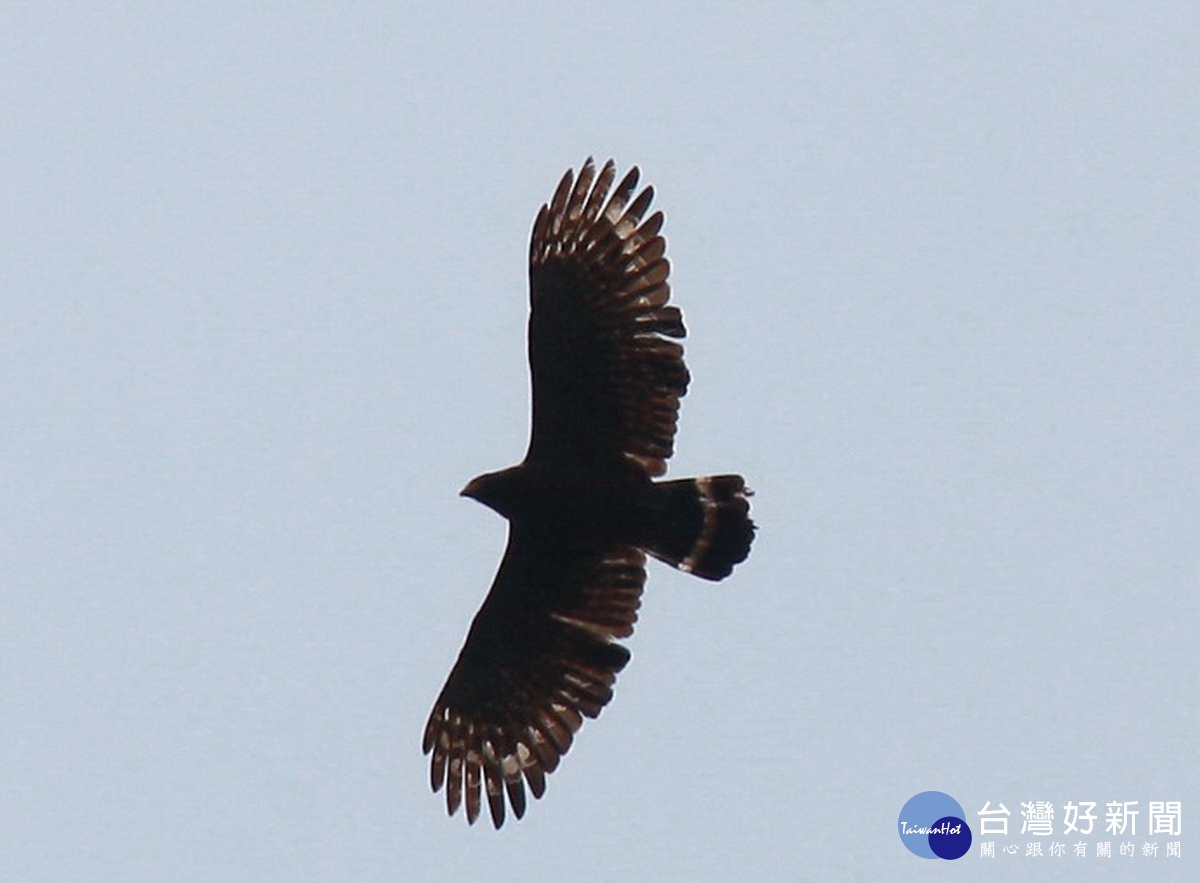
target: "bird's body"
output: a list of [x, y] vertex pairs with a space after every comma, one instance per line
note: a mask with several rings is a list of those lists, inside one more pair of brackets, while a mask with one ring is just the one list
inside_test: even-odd
[[654, 483], [627, 463], [617, 462], [612, 470], [599, 471], [554, 464], [524, 464], [481, 476], [471, 482], [463, 492], [511, 520], [515, 514], [529, 533], [556, 538], [568, 545], [607, 546], [618, 542], [633, 543], [639, 538], [639, 511], [644, 508]]
[[585, 717], [596, 717], [612, 696], [611, 687], [630, 655], [616, 640], [632, 633], [643, 585], [646, 553], [679, 569], [717, 581], [747, 557], [754, 532], [743, 478], [733, 475], [655, 482], [671, 456], [679, 403], [690, 380], [677, 339], [685, 336], [681, 313], [669, 300], [661, 212], [641, 221], [654, 193], [648, 187], [630, 202], [639, 175], [634, 168], [608, 197], [615, 171], [611, 160], [598, 175], [589, 159], [576, 179], [569, 171], [535, 222], [530, 251], [531, 310], [528, 345], [533, 388], [533, 424], [528, 452], [520, 465], [477, 477], [462, 491], [510, 520], [509, 542], [495, 580], [425, 728], [424, 751], [431, 752], [433, 789], [445, 786], [451, 814], [466, 799], [468, 822], [477, 819], [485, 792], [495, 827], [504, 823], [506, 802], [520, 818], [526, 808], [525, 785], [538, 797]]

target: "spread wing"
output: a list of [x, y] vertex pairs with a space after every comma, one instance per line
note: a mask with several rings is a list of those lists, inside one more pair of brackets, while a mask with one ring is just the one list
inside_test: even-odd
[[683, 347], [668, 339], [686, 336], [679, 309], [670, 305], [661, 211], [642, 221], [654, 195], [649, 186], [630, 202], [639, 178], [635, 166], [608, 196], [616, 169], [610, 159], [597, 176], [590, 157], [575, 180], [570, 170], [564, 175], [551, 202], [541, 208], [533, 229], [530, 254], [531, 311], [528, 346], [533, 388], [533, 422], [527, 462], [542, 459], [601, 466], [623, 458], [638, 464], [649, 476], [662, 475], [672, 451], [680, 398], [685, 394], [689, 378], [683, 359]]
[[590, 555], [549, 547], [513, 531], [490, 593], [473, 622], [465, 644], [427, 723], [423, 744], [424, 753], [432, 753], [432, 787], [436, 791], [445, 786], [448, 812], [455, 814], [465, 794], [468, 822], [473, 823], [480, 813], [482, 785], [496, 829], [505, 821], [505, 795], [518, 819], [526, 810], [525, 783], [537, 798], [545, 792], [545, 775], [554, 771], [585, 717], [595, 718], [611, 697], [615, 677], [629, 659], [629, 652], [613, 640], [632, 634], [645, 576], [643, 553], [631, 547]]

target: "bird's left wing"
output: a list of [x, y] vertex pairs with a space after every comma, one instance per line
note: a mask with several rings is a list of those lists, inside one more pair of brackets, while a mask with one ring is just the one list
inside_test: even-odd
[[686, 336], [680, 310], [671, 304], [661, 211], [642, 220], [654, 196], [649, 186], [635, 196], [638, 179], [636, 166], [614, 188], [615, 167], [610, 159], [598, 174], [590, 158], [576, 177], [568, 170], [550, 203], [541, 207], [532, 232], [529, 265], [531, 308], [528, 342], [533, 394], [532, 432], [526, 462], [562, 462], [600, 469], [625, 460], [651, 476], [663, 475], [672, 452], [680, 401], [689, 383], [681, 345], [670, 339]]

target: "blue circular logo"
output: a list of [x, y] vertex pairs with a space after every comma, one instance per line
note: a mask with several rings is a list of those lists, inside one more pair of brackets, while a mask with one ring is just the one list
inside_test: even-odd
[[937, 791], [926, 791], [916, 795], [906, 802], [900, 813], [898, 823], [901, 840], [911, 853], [924, 858], [953, 860], [961, 857], [970, 849], [972, 838], [971, 831], [965, 820], [965, 814], [960, 804], [947, 794]]

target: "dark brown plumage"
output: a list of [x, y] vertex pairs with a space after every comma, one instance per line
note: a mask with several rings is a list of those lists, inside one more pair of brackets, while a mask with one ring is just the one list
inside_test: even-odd
[[534, 392], [531, 443], [521, 465], [475, 478], [462, 492], [495, 509], [510, 521], [508, 546], [493, 584], [427, 723], [422, 748], [430, 754], [433, 790], [445, 787], [448, 811], [453, 815], [465, 798], [468, 822], [477, 820], [485, 796], [496, 828], [502, 826], [508, 804], [519, 819], [526, 809], [525, 786], [538, 798], [585, 717], [595, 718], [612, 697], [612, 686], [630, 653], [615, 640], [631, 635], [644, 582], [646, 553], [706, 579], [720, 580], [747, 557], [754, 533], [744, 480], [736, 475], [656, 482], [672, 453], [679, 403], [690, 380], [677, 339], [686, 336], [679, 309], [670, 305], [661, 211], [642, 221], [654, 194], [648, 186], [635, 197], [639, 171], [634, 167], [610, 193], [616, 169], [610, 160], [597, 175], [590, 158], [576, 177], [569, 170], [535, 221], [530, 250], [531, 311], [527, 344]]

